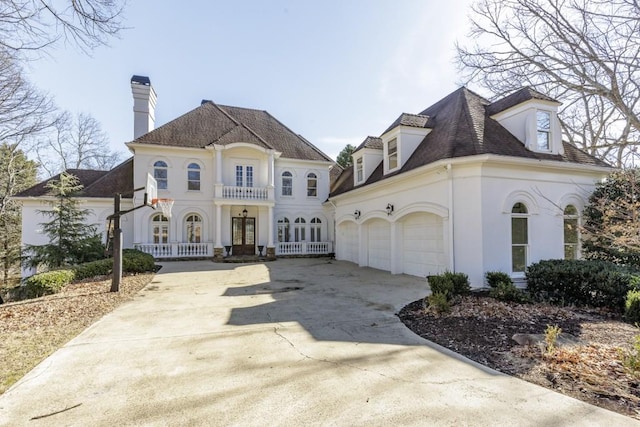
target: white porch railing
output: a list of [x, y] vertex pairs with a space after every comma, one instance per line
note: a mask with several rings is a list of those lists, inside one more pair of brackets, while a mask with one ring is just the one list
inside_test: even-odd
[[331, 253], [331, 246], [330, 242], [278, 242], [276, 248], [276, 255], [319, 255]]
[[229, 199], [252, 200], [268, 200], [268, 189], [265, 187], [245, 187], [227, 186], [223, 186], [222, 191], [222, 197]]
[[155, 258], [185, 258], [208, 257], [213, 256], [213, 243], [169, 243], [167, 244], [134, 244], [135, 248], [151, 255]]

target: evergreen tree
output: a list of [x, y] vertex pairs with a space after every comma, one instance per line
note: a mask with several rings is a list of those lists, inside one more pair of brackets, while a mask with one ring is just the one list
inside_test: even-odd
[[343, 150], [338, 154], [336, 161], [339, 165], [346, 169], [352, 165], [352, 158], [351, 156], [356, 147], [348, 143]]
[[79, 202], [74, 196], [83, 188], [76, 176], [63, 171], [57, 179], [50, 181], [47, 186], [54, 200], [50, 201], [51, 210], [39, 211], [42, 215], [51, 219], [51, 221], [40, 224], [44, 233], [49, 237], [49, 243], [44, 245], [30, 245], [26, 247], [28, 265], [34, 267], [42, 265], [52, 268], [77, 264], [103, 258], [104, 252], [100, 237], [96, 232], [95, 225], [85, 224], [90, 211], [79, 207]]
[[599, 259], [630, 265], [640, 266], [640, 169], [628, 169], [614, 172], [607, 177], [603, 182], [599, 183], [589, 199], [589, 203], [584, 210], [583, 238], [582, 247], [586, 258]]
[[12, 275], [19, 266], [21, 254], [21, 207], [19, 203], [11, 199], [12, 196], [36, 183], [37, 167], [36, 163], [28, 159], [22, 151], [17, 149], [15, 145], [10, 145], [5, 143], [0, 145], [0, 257], [2, 282], [6, 283], [8, 278]]

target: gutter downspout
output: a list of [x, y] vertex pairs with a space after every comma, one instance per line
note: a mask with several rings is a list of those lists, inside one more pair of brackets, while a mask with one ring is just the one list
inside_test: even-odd
[[455, 259], [454, 242], [454, 188], [453, 179], [452, 164], [448, 163], [446, 166], [447, 171], [449, 180], [449, 186], [448, 190], [449, 194], [449, 222], [448, 226], [449, 240], [449, 265], [452, 272], [456, 271]]

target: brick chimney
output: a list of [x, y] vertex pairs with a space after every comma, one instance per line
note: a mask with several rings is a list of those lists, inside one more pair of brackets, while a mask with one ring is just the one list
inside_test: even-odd
[[153, 130], [155, 123], [155, 109], [157, 97], [155, 92], [151, 84], [149, 77], [134, 75], [131, 79], [131, 86], [134, 102], [133, 110], [134, 112], [134, 139], [135, 139]]

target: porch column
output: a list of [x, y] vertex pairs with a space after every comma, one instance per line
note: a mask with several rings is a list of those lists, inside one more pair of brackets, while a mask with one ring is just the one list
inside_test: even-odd
[[274, 237], [273, 239], [274, 233], [274, 223], [273, 206], [268, 206], [268, 227], [267, 225], [268, 233], [267, 246], [267, 250], [266, 254], [268, 258], [275, 258], [275, 252]]
[[273, 150], [269, 150], [268, 159], [268, 185], [273, 186], [274, 184], [274, 154]]
[[215, 241], [215, 247], [218, 248], [222, 248], [221, 235], [221, 222], [222, 210], [220, 205], [216, 205], [215, 226], [215, 234], [216, 232]]
[[216, 145], [215, 147], [216, 169], [215, 183], [217, 184], [221, 184], [223, 183], [222, 178], [222, 153], [223, 147], [221, 146]]

